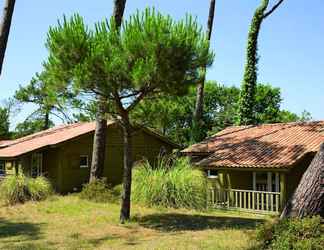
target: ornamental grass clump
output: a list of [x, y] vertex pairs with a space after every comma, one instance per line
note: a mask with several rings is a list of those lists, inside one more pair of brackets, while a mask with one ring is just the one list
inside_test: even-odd
[[82, 190], [80, 193], [79, 197], [84, 200], [87, 200], [100, 203], [108, 202], [112, 202], [113, 203], [118, 202], [120, 198], [121, 190], [120, 185], [116, 186], [113, 188], [108, 184], [106, 178], [101, 178], [103, 179], [96, 179], [84, 185]]
[[0, 198], [8, 205], [13, 205], [19, 203], [23, 203], [27, 201], [38, 201], [43, 200], [47, 198], [53, 194], [53, 189], [50, 183], [46, 178], [41, 176], [36, 178], [27, 177], [22, 174], [15, 176], [9, 176], [0, 182]]
[[147, 206], [157, 206], [177, 208], [200, 209], [204, 209], [206, 206], [206, 180], [204, 174], [199, 170], [192, 167], [189, 162], [188, 158], [178, 158], [176, 159], [163, 157], [158, 160], [157, 166], [153, 166], [147, 161], [135, 167], [133, 175], [132, 194], [132, 199], [137, 202]]

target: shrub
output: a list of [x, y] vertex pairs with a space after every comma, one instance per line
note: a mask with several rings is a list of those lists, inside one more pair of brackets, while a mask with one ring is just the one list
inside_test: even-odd
[[52, 186], [49, 181], [45, 177], [41, 176], [40, 177], [34, 178], [27, 178], [27, 184], [28, 190], [30, 197], [31, 200], [35, 201], [44, 200], [53, 194], [53, 190]]
[[206, 205], [206, 180], [203, 173], [199, 170], [192, 167], [189, 162], [188, 158], [180, 158], [174, 159], [165, 157], [161, 157], [158, 161], [157, 166], [153, 166], [147, 161], [146, 161], [135, 167], [133, 175], [132, 194], [132, 199], [147, 206], [159, 206], [177, 208], [186, 208], [203, 209]]
[[259, 241], [260, 239], [262, 249], [284, 250], [284, 249], [313, 250], [317, 250], [323, 249], [324, 243], [324, 232], [323, 225], [321, 225], [321, 217], [311, 217], [313, 218], [295, 219], [287, 219], [280, 221], [276, 221], [272, 223], [267, 223], [259, 228], [257, 232], [257, 237]]
[[4, 179], [0, 184], [0, 195], [1, 199], [3, 199], [5, 203], [9, 205], [13, 205], [17, 203], [23, 203], [30, 200], [35, 201], [44, 200], [53, 193], [52, 187], [49, 181], [44, 177], [31, 178], [26, 176], [22, 174], [15, 176], [10, 176]]
[[107, 182], [105, 178], [101, 178], [103, 179], [97, 179], [91, 182], [84, 185], [82, 190], [79, 196], [82, 199], [88, 200], [96, 202], [117, 202], [120, 195], [119, 191], [117, 187], [113, 188], [107, 184]]

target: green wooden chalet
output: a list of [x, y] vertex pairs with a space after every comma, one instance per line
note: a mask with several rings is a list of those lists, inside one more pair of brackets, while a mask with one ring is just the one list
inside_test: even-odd
[[[57, 191], [61, 193], [65, 193], [80, 190], [83, 184], [88, 182], [89, 177], [95, 126], [94, 122], [87, 123], [79, 123], [63, 125], [11, 141], [4, 141], [0, 142], [0, 175], [4, 176], [11, 173], [15, 170], [19, 169], [27, 175], [35, 177], [41, 175], [48, 177]], [[123, 165], [123, 142], [122, 131], [119, 125], [113, 121], [108, 122], [106, 145], [106, 154], [104, 170], [104, 175], [110, 184], [115, 185], [121, 183], [122, 179]], [[145, 158], [153, 162], [161, 152], [165, 153], [169, 153], [178, 146], [169, 140], [147, 128], [137, 128], [132, 136], [134, 161], [140, 160]]]
[[204, 170], [211, 181], [212, 185], [209, 195], [210, 202], [213, 206], [234, 209], [264, 212], [273, 212], [277, 213], [281, 211], [285, 204], [296, 188], [303, 174], [315, 156], [324, 140], [324, 121], [316, 122], [305, 122], [269, 124], [254, 126], [232, 126], [201, 142], [193, 145], [182, 151], [185, 155], [190, 156], [195, 164]]

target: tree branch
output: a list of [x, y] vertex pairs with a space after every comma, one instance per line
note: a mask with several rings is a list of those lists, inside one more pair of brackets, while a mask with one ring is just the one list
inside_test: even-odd
[[142, 91], [138, 97], [128, 106], [126, 110], [127, 110], [127, 112], [131, 111], [145, 96], [147, 92], [146, 91]]
[[131, 94], [125, 95], [120, 96], [120, 99], [123, 99], [133, 97], [139, 94], [140, 91], [136, 91], [132, 93]]
[[284, 0], [279, 0], [268, 12], [264, 13], [263, 18], [264, 19], [268, 17], [270, 15], [282, 4]]

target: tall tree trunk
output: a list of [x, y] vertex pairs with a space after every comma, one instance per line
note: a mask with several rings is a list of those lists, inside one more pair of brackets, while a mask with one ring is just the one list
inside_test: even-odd
[[90, 182], [94, 181], [94, 180], [102, 177], [103, 173], [104, 165], [105, 161], [106, 139], [107, 121], [105, 117], [106, 111], [106, 103], [107, 105], [106, 99], [100, 96], [98, 96], [98, 108], [96, 116], [96, 127], [94, 137], [93, 145], [92, 160], [90, 174]]
[[3, 12], [2, 21], [0, 29], [0, 76], [2, 72], [2, 69], [5, 53], [10, 30], [12, 17], [13, 15], [15, 3], [15, 0], [5, 0]]
[[[194, 130], [193, 136], [195, 141], [199, 141], [201, 140], [203, 136], [201, 132], [201, 128], [203, 112], [204, 100], [204, 89], [206, 74], [206, 66], [201, 69], [201, 76], [197, 85], [196, 92], [196, 101], [194, 113], [194, 121], [193, 127], [194, 125], [193, 132]], [[209, 11], [207, 26], [207, 37], [210, 43], [210, 41], [212, 32], [213, 24], [215, 9], [215, 0], [210, 0], [210, 4]]]
[[258, 46], [258, 38], [262, 22], [277, 9], [284, 0], [279, 0], [270, 10], [266, 12], [267, 8], [269, 4], [269, 0], [261, 0], [261, 4], [256, 10], [252, 19], [248, 36], [248, 41], [246, 55], [247, 58], [244, 71], [244, 75], [241, 90], [240, 98], [239, 102], [238, 119], [238, 125], [245, 125], [252, 124], [256, 123], [255, 114], [255, 99], [257, 80], [257, 72], [258, 56], [257, 52]]
[[[106, 137], [107, 121], [105, 118], [106, 111], [106, 107], [107, 103], [104, 97], [98, 95], [98, 109], [96, 117], [96, 126], [93, 147], [92, 160], [90, 174], [90, 182], [97, 178], [101, 178], [103, 174], [104, 163], [105, 159], [105, 151]], [[114, 7], [113, 16], [115, 20], [117, 27], [120, 28], [125, 7], [126, 0], [114, 0]]]
[[281, 215], [281, 218], [288, 217], [295, 217], [302, 218], [306, 216], [320, 215], [324, 218], [324, 144], [322, 144], [319, 151], [314, 158], [312, 162], [303, 175], [293, 195], [289, 200]]
[[115, 20], [117, 27], [121, 27], [122, 20], [125, 8], [126, 0], [114, 0], [114, 5], [113, 16]]
[[124, 163], [123, 172], [123, 189], [121, 203], [120, 218], [120, 222], [123, 223], [130, 218], [131, 193], [132, 173], [132, 166], [133, 162], [132, 155], [132, 130], [131, 126], [129, 122], [128, 114], [127, 113], [122, 122], [124, 147], [123, 154], [124, 160], [123, 165]]
[[50, 123], [49, 118], [49, 113], [50, 112], [46, 111], [44, 117], [44, 123], [43, 130], [45, 130], [49, 129], [49, 121]]

